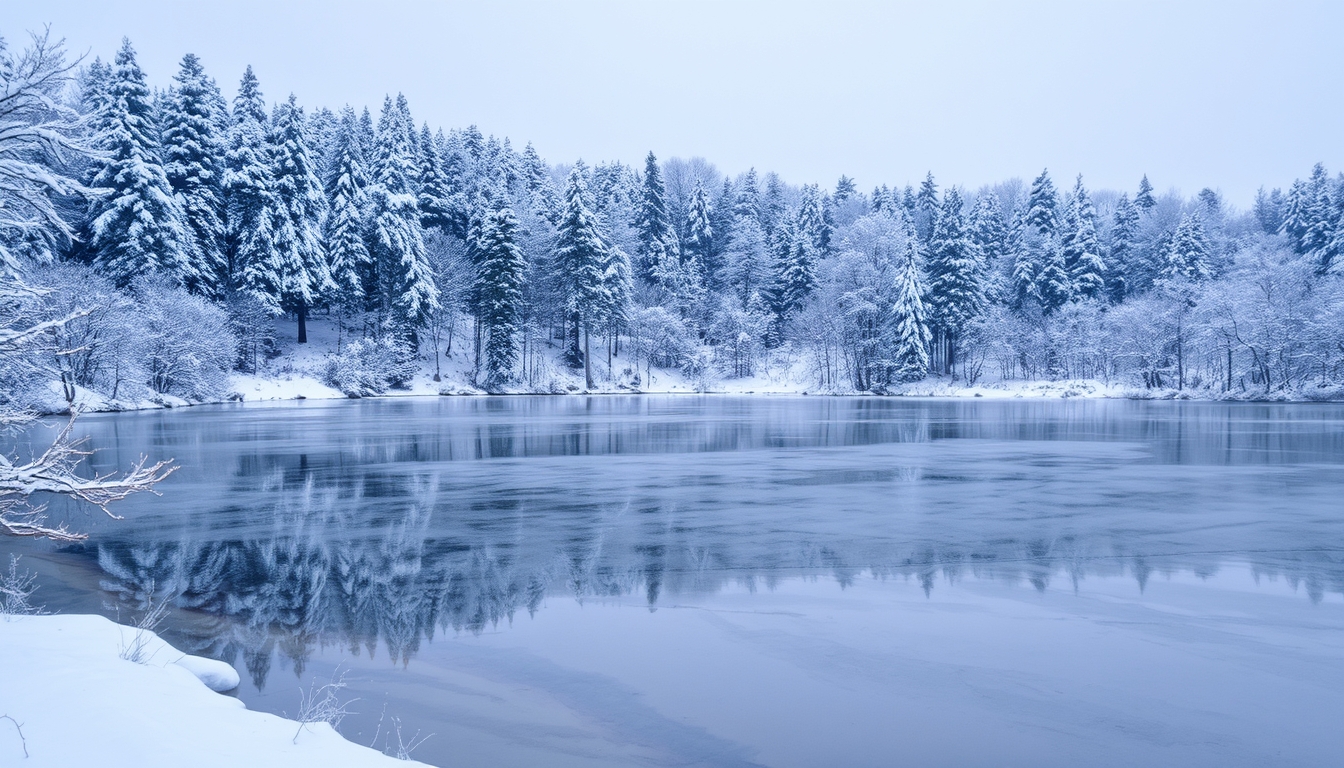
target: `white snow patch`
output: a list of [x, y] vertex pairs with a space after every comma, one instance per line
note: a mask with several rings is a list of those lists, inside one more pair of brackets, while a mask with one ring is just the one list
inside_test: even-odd
[[[21, 726], [23, 738], [8, 720], [0, 721], [0, 764], [38, 768], [94, 765], [144, 768], [178, 766], [233, 768], [240, 766], [272, 766], [301, 767], [422, 765], [397, 760], [348, 741], [323, 722], [300, 729], [296, 721], [246, 709], [239, 700], [212, 692], [237, 687], [238, 675], [228, 664], [183, 654], [156, 636], [92, 615], [23, 616], [0, 624], [0, 715], [9, 715]], [[121, 659], [121, 651], [138, 637], [145, 642], [144, 664]]]

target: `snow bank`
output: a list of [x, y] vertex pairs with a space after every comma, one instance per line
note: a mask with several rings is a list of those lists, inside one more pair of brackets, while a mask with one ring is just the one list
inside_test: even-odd
[[[238, 673], [224, 663], [183, 654], [150, 632], [142, 633], [93, 615], [18, 616], [0, 622], [0, 716], [8, 715], [21, 725], [22, 738], [12, 722], [0, 718], [0, 765], [33, 768], [94, 765], [145, 768], [175, 766], [235, 768], [239, 766], [388, 766], [409, 764], [347, 741], [325, 723], [303, 728], [295, 721], [246, 709], [240, 700], [213, 692], [238, 686]], [[142, 664], [120, 658], [127, 648], [139, 648]]]

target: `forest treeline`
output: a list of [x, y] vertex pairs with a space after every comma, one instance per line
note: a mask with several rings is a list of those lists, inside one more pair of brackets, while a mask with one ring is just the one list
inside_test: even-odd
[[[1338, 397], [1344, 383], [1344, 180], [1318, 165], [1287, 189], [1261, 190], [1250, 211], [1238, 211], [1207, 187], [1192, 198], [1158, 193], [1143, 175], [1132, 193], [1087, 189], [1082, 176], [1057, 184], [1049, 172], [972, 191], [935, 181], [862, 190], [846, 175], [832, 186], [787, 184], [775, 173], [725, 175], [704, 159], [560, 164], [471, 127], [446, 130], [416, 123], [405, 96], [387, 97], [379, 109], [303, 107], [294, 95], [268, 102], [250, 66], [230, 102], [196, 56], [187, 53], [166, 89], [151, 88], [128, 40], [110, 61], [73, 59], [46, 33], [0, 49], [0, 258], [11, 286], [3, 298], [5, 328], [54, 321], [26, 346], [73, 401], [80, 387], [115, 398], [148, 391], [199, 399], [221, 395], [230, 370], [263, 373], [276, 348], [275, 318], [289, 317], [303, 343], [311, 316], [334, 318], [341, 336], [325, 375], [334, 387], [365, 394], [405, 385], [428, 357], [437, 362], [455, 344], [472, 352], [474, 384], [492, 390], [542, 387], [556, 353], [592, 387], [617, 383], [637, 387], [653, 367], [680, 369], [700, 384], [801, 367], [823, 391], [880, 391], [935, 375], [962, 381], [1081, 378], [1231, 397]], [[8, 398], [46, 385], [9, 375]]]

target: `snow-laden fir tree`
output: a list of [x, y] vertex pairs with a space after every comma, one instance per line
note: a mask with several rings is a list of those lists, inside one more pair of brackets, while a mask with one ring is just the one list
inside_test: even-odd
[[419, 169], [417, 184], [418, 193], [417, 200], [421, 216], [421, 226], [426, 229], [436, 228], [444, 232], [451, 232], [452, 216], [451, 208], [453, 191], [448, 179], [438, 145], [427, 123], [422, 126], [417, 146]]
[[915, 208], [913, 214], [913, 219], [916, 231], [922, 243], [927, 243], [932, 233], [938, 214], [939, 202], [937, 185], [931, 172], [928, 172], [915, 198]]
[[749, 217], [755, 220], [757, 224], [761, 225], [761, 204], [760, 193], [755, 169], [751, 168], [741, 178], [736, 187], [737, 194], [734, 203], [733, 211], [736, 221], [740, 222], [743, 217]]
[[279, 269], [274, 240], [274, 229], [277, 212], [272, 191], [272, 169], [268, 131], [269, 121], [257, 78], [249, 65], [241, 80], [238, 93], [234, 100], [224, 180], [226, 240], [231, 287], [240, 287], [274, 315], [280, 312]]
[[928, 347], [931, 337], [922, 297], [925, 293], [921, 278], [917, 245], [917, 234], [911, 224], [908, 228], [905, 251], [899, 267], [896, 297], [891, 316], [893, 343], [891, 363], [893, 380], [903, 382], [919, 381], [927, 376], [930, 362]]
[[1040, 235], [1051, 235], [1056, 233], [1059, 225], [1058, 208], [1058, 196], [1046, 168], [1032, 183], [1029, 194], [1025, 224]]
[[1075, 290], [1065, 262], [1064, 247], [1054, 233], [1036, 237], [1034, 247], [1037, 251], [1036, 261], [1041, 268], [1036, 280], [1036, 293], [1041, 306], [1046, 314], [1050, 314], [1074, 299]]
[[795, 234], [804, 240], [814, 263], [827, 253], [830, 234], [830, 224], [826, 221], [824, 200], [818, 185], [813, 184], [804, 186], [795, 219], [794, 226]]
[[1156, 201], [1153, 193], [1154, 189], [1145, 173], [1141, 180], [1138, 191], [1134, 199], [1134, 203], [1140, 214], [1146, 213], [1156, 206]]
[[1107, 263], [1107, 294], [1112, 302], [1119, 303], [1133, 290], [1132, 275], [1135, 270], [1134, 260], [1139, 221], [1139, 210], [1126, 194], [1122, 194], [1116, 206], [1110, 233], [1110, 245]]
[[1183, 216], [1164, 254], [1165, 258], [1160, 274], [1163, 279], [1199, 281], [1211, 277], [1211, 251], [1201, 218], [1197, 212]]
[[1097, 234], [1095, 209], [1079, 175], [1076, 182], [1067, 218], [1068, 223], [1063, 240], [1065, 267], [1070, 279], [1074, 296], [1090, 298], [1100, 296], [1105, 288], [1105, 267], [1101, 254], [1101, 245]]
[[[636, 254], [636, 268], [640, 276], [646, 279], [653, 279], [655, 270], [668, 253], [677, 251], [675, 235], [666, 205], [666, 191], [660, 166], [653, 152], [649, 152], [646, 158], [642, 190], [636, 226], [640, 250]], [[570, 190], [566, 190], [567, 198]]]
[[92, 184], [106, 191], [95, 198], [91, 207], [92, 235], [91, 246], [100, 269], [122, 287], [141, 275], [159, 273], [176, 282], [185, 282], [192, 267], [186, 259], [182, 209], [172, 191], [160, 159], [159, 131], [145, 78], [129, 40], [124, 39], [113, 66], [106, 100], [99, 120], [105, 131], [99, 142], [107, 158]]
[[934, 357], [942, 372], [951, 373], [955, 364], [958, 345], [972, 322], [983, 311], [985, 302], [984, 279], [985, 271], [980, 252], [968, 234], [962, 211], [963, 204], [957, 187], [950, 187], [944, 194], [930, 239], [927, 263], [928, 279], [927, 309], [929, 322], [934, 335]]
[[222, 158], [225, 142], [219, 127], [227, 122], [219, 114], [222, 97], [216, 84], [206, 74], [197, 56], [186, 53], [175, 78], [176, 85], [167, 95], [163, 116], [162, 153], [166, 175], [182, 209], [187, 237], [186, 258], [190, 265], [184, 276], [187, 289], [213, 300], [221, 300], [227, 291], [228, 265], [225, 248]]
[[488, 388], [497, 388], [512, 380], [518, 351], [518, 341], [523, 300], [523, 283], [526, 265], [518, 240], [518, 221], [501, 191], [496, 196], [495, 208], [485, 215], [478, 237], [477, 295], [480, 303], [484, 353], [484, 385]]
[[682, 255], [690, 273], [703, 281], [705, 276], [709, 272], [713, 234], [708, 196], [701, 181], [698, 178], [692, 192], [687, 214], [687, 238], [682, 244]]
[[553, 224], [559, 213], [558, 201], [549, 169], [530, 141], [525, 147], [521, 159], [521, 171], [532, 209]]
[[330, 207], [324, 230], [324, 240], [335, 290], [330, 300], [339, 311], [357, 311], [364, 308], [366, 280], [370, 274], [371, 261], [365, 240], [366, 226], [363, 213], [368, 204], [366, 190], [368, 179], [358, 133], [358, 116], [348, 105], [342, 112], [333, 148], [333, 161], [325, 184]]
[[772, 272], [772, 284], [768, 292], [771, 306], [776, 316], [776, 334], [782, 332], [783, 325], [802, 307], [815, 288], [816, 282], [815, 270], [818, 257], [813, 239], [804, 228], [800, 219], [796, 218], [779, 229], [776, 236], [775, 257]]
[[375, 265], [382, 311], [408, 347], [407, 352], [414, 353], [415, 331], [438, 305], [439, 293], [427, 258], [414, 187], [417, 169], [415, 152], [410, 140], [413, 131], [404, 97], [399, 94], [397, 105], [389, 97], [385, 101], [379, 121], [373, 184], [369, 186], [371, 255]]
[[274, 239], [278, 263], [281, 306], [295, 314], [298, 326], [297, 343], [307, 343], [306, 323], [309, 310], [313, 305], [336, 291], [323, 242], [322, 229], [327, 212], [327, 201], [315, 168], [309, 144], [304, 113], [292, 93], [288, 101], [279, 105], [275, 113], [272, 153], [273, 194], [277, 212]]
[[[568, 356], [572, 364], [581, 362], [584, 368], [586, 384], [591, 389], [593, 382], [589, 335], [593, 326], [603, 321], [602, 314], [609, 302], [604, 277], [608, 262], [607, 245], [600, 231], [598, 222], [590, 207], [583, 166], [580, 162], [570, 171], [564, 194], [564, 209], [558, 226], [552, 260], [565, 309], [573, 328]], [[583, 349], [579, 350], [581, 334]]]

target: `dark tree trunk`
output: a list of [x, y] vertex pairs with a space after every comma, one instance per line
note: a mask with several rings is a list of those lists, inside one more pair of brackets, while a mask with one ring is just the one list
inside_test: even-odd
[[306, 325], [308, 308], [306, 302], [300, 298], [296, 311], [298, 328], [297, 333], [297, 342], [301, 344], [307, 343], [307, 330]]

